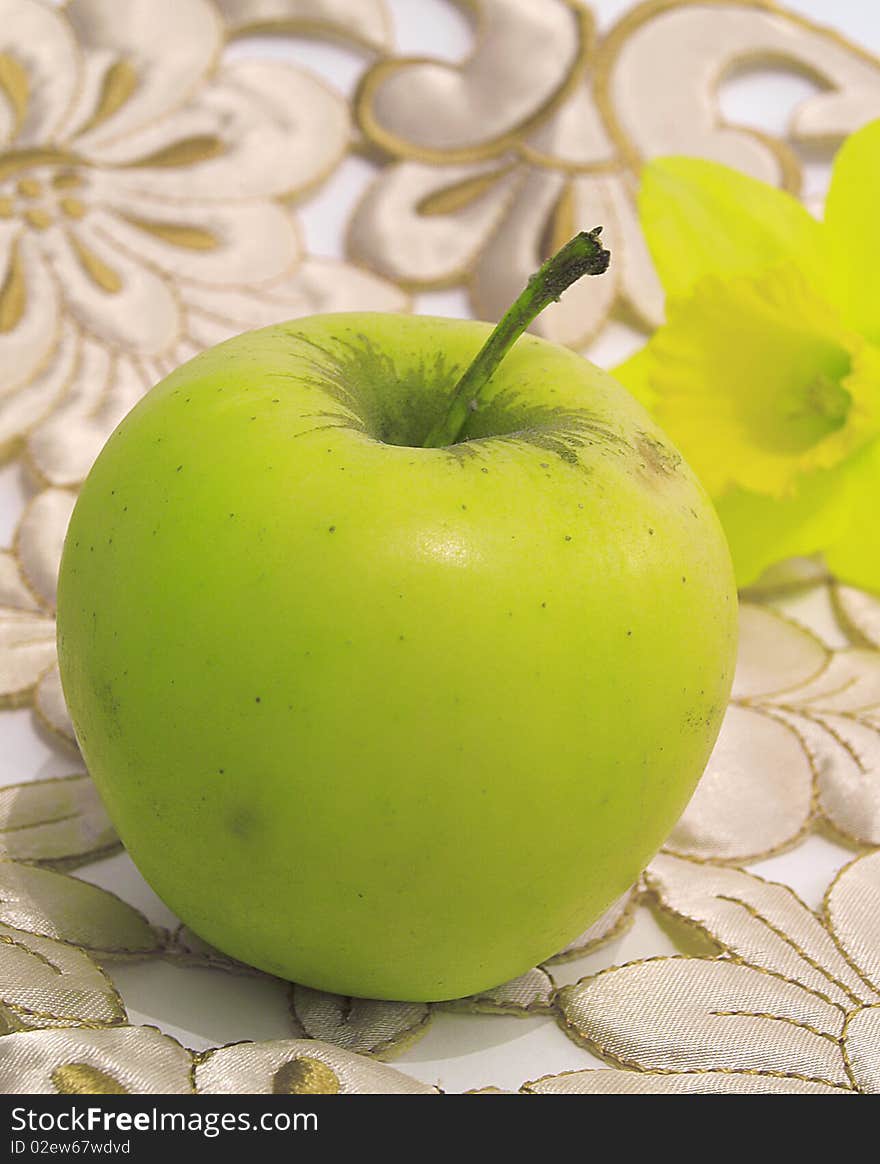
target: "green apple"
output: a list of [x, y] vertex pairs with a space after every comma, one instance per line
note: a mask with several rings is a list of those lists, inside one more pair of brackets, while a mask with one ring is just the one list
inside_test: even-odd
[[736, 600], [728, 550], [709, 501], [688, 467], [638, 404], [609, 376], [569, 350], [520, 334], [533, 315], [579, 273], [603, 270], [608, 258], [593, 232], [579, 237], [538, 275], [497, 330], [478, 322], [364, 313], [315, 316], [245, 334], [193, 359], [154, 388], [116, 429], [81, 489], [66, 539], [58, 593], [59, 652], [64, 691], [85, 759], [130, 854], [154, 889], [195, 932], [227, 953], [286, 979], [349, 995], [433, 1001], [475, 993], [521, 973], [577, 936], [635, 879], [686, 805], [713, 745], [726, 703], [734, 663]]

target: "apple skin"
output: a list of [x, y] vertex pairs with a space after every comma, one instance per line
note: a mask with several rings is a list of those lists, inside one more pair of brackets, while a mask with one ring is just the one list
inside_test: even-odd
[[735, 655], [736, 597], [727, 546], [703, 488], [641, 407], [612, 378], [577, 355], [531, 336], [522, 337], [489, 382], [461, 443], [444, 450], [415, 447], [445, 410], [453, 385], [489, 333], [487, 324], [423, 317], [347, 314], [312, 317], [246, 334], [194, 358], [154, 388], [115, 430], [81, 490], [66, 538], [58, 592], [59, 654], [64, 691], [86, 762], [129, 853], [154, 890], [194, 931], [221, 950], [276, 975], [345, 995], [429, 1001], [464, 996], [510, 979], [568, 944], [632, 883], [682, 812], [711, 752], [729, 694]]

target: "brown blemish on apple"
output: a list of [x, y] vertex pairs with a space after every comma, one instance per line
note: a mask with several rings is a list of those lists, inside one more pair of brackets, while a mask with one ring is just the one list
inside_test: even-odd
[[646, 433], [640, 433], [636, 442], [636, 450], [642, 459], [644, 468], [652, 474], [662, 477], [667, 477], [672, 475], [681, 463], [681, 457], [677, 452], [654, 437]]

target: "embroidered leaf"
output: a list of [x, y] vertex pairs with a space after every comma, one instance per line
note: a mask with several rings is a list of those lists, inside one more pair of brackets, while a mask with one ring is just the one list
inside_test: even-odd
[[810, 631], [767, 607], [746, 603], [741, 606], [739, 657], [732, 697], [717, 744], [693, 799], [669, 838], [668, 849], [680, 854], [725, 861], [756, 858], [791, 842], [809, 826], [814, 809], [814, 793], [820, 809], [837, 830], [859, 843], [880, 843], [880, 651], [856, 648], [832, 652]]
[[0, 611], [0, 705], [15, 705], [25, 698], [44, 673], [54, 665], [56, 656], [54, 619], [45, 615], [4, 607]]
[[797, 731], [816, 774], [820, 807], [836, 827], [857, 841], [880, 844], [880, 652], [852, 649], [835, 653], [822, 671], [809, 682], [793, 690], [766, 698], [762, 703]]
[[701, 927], [724, 948], [740, 960], [782, 976], [846, 1008], [875, 1000], [871, 991], [842, 956], [830, 934], [811, 911], [785, 885], [768, 882], [740, 870], [717, 867], [660, 854], [646, 870], [646, 882], [663, 907]]
[[19, 564], [14, 554], [7, 550], [0, 551], [0, 608], [10, 608], [23, 611], [32, 611], [40, 609], [35, 596], [26, 585], [21, 575]]
[[791, 689], [810, 680], [824, 669], [829, 659], [829, 651], [810, 631], [768, 608], [744, 602], [740, 608], [738, 654], [732, 697], [740, 701]]
[[76, 738], [62, 689], [59, 671], [57, 665], [50, 668], [38, 682], [34, 694], [34, 709], [49, 729], [60, 735], [67, 741], [76, 747]]
[[291, 992], [291, 1004], [294, 1017], [306, 1035], [332, 1044], [343, 1049], [380, 1058], [389, 1057], [423, 1034], [430, 1020], [430, 1009], [423, 1003], [395, 1002], [349, 998], [294, 985]]
[[[448, 186], [429, 193], [418, 202], [415, 209], [418, 214], [426, 216], [453, 215], [466, 208], [492, 190], [498, 181], [511, 171], [513, 165], [507, 165], [497, 169], [481, 172], [455, 182]], [[572, 236], [568, 234], [565, 241]]]
[[793, 1075], [832, 1085], [849, 1085], [838, 1040], [844, 1026], [844, 1010], [802, 987], [770, 973], [729, 961], [676, 957], [655, 959], [608, 970], [562, 990], [559, 995], [564, 1030], [578, 1042], [621, 1065], [660, 1071], [724, 1070]]
[[878, 1060], [877, 1049], [880, 1044], [880, 1007], [874, 1006], [857, 1012], [850, 1017], [846, 1025], [844, 1041], [848, 1065], [859, 1090], [868, 1094], [880, 1094], [880, 1064]]
[[122, 1026], [103, 1030], [42, 1030], [10, 1035], [0, 1040], [0, 1091], [27, 1094], [191, 1094], [192, 1055], [174, 1039], [152, 1027]]
[[300, 0], [293, 6], [289, 0], [214, 0], [226, 22], [230, 35], [235, 36], [275, 29], [282, 32], [295, 32], [301, 27], [307, 31], [321, 30], [335, 37], [352, 38], [375, 50], [392, 51], [393, 39], [388, 12], [382, 0], [360, 0], [354, 7], [346, 0]]
[[68, 777], [35, 781], [0, 788], [0, 857], [17, 860], [69, 864], [92, 860], [120, 843], [91, 779], [83, 774]]
[[824, 909], [829, 928], [845, 954], [866, 980], [873, 985], [875, 991], [880, 992], [880, 851], [855, 860], [844, 868], [830, 886], [825, 898]]
[[844, 627], [856, 645], [880, 649], [880, 598], [853, 587], [838, 584], [832, 587], [832, 596], [836, 611]]
[[[110, 981], [90, 958], [80, 949], [51, 939], [0, 925], [0, 1001], [23, 1027], [34, 1027], [107, 1024], [123, 1022], [126, 1017], [122, 1002]], [[0, 1052], [5, 1045], [5, 1039], [0, 1039]]]
[[138, 954], [157, 950], [161, 944], [159, 936], [138, 911], [111, 893], [71, 876], [0, 859], [0, 922], [15, 928], [77, 945], [96, 952]]
[[476, 1013], [524, 1015], [549, 1010], [552, 1004], [555, 987], [551, 976], [539, 966], [514, 979], [487, 991], [461, 999], [434, 1005], [443, 1009]]
[[618, 1070], [585, 1070], [552, 1075], [524, 1084], [521, 1091], [531, 1094], [727, 1094], [820, 1094], [843, 1095], [854, 1094], [847, 1089], [791, 1077], [763, 1075], [745, 1072], [696, 1070], [689, 1072], [662, 1073]]
[[728, 708], [716, 745], [694, 795], [666, 842], [667, 850], [683, 855], [721, 860], [741, 860], [769, 852], [799, 836], [809, 822], [812, 810], [812, 769], [799, 734], [782, 721], [733, 704]]
[[205, 1094], [312, 1094], [331, 1091], [335, 1088], [342, 1094], [436, 1094], [436, 1089], [420, 1082], [396, 1070], [333, 1045], [309, 1039], [287, 1039], [230, 1045], [207, 1052], [196, 1066], [195, 1079], [197, 1092]]
[[54, 609], [56, 597], [57, 579], [64, 539], [75, 501], [74, 495], [69, 490], [50, 488], [37, 495], [28, 505], [16, 531], [15, 543], [24, 579], [32, 590], [38, 595], [46, 609]]

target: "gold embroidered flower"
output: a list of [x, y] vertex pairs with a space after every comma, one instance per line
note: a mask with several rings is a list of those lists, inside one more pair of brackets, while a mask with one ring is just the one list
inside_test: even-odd
[[[30, 464], [46, 482], [69, 485], [80, 482], [110, 431], [148, 386], [200, 349], [238, 331], [311, 311], [351, 305], [399, 308], [405, 302], [395, 289], [344, 264], [306, 259], [295, 218], [286, 199], [317, 182], [335, 166], [349, 143], [346, 103], [314, 76], [279, 61], [223, 55], [228, 31], [213, 0], [73, 0], [60, 10], [40, 0], [5, 0], [0, 25], [0, 449], [24, 439]], [[229, 17], [282, 15], [285, 5], [241, 1]]]
[[764, 881], [741, 870], [717, 868], [670, 856], [659, 856], [646, 872], [647, 885], [660, 906], [713, 940], [722, 949], [721, 957], [660, 957], [608, 969], [562, 990], [558, 997], [563, 1027], [572, 1038], [603, 1058], [636, 1071], [583, 1071], [547, 1078], [525, 1086], [534, 1092], [655, 1091], [780, 1091], [840, 1093], [880, 1092], [880, 930], [875, 906], [880, 889], [880, 852], [875, 851], [850, 863], [827, 891], [821, 918], [808, 909], [787, 886]]
[[[542, 315], [535, 328], [549, 339], [582, 349], [614, 314], [652, 330], [662, 319], [663, 295], [640, 231], [633, 200], [641, 163], [648, 157], [678, 152], [706, 156], [771, 183], [797, 188], [800, 170], [788, 142], [730, 123], [718, 110], [718, 80], [741, 63], [768, 56], [821, 78], [823, 88], [796, 108], [788, 134], [793, 142], [841, 137], [868, 118], [880, 97], [880, 69], [865, 53], [792, 14], [737, 2], [638, 4], [600, 39], [586, 6], [571, 0], [477, 0], [474, 49], [460, 65], [420, 58], [380, 60], [365, 76], [354, 109], [363, 135], [389, 159], [358, 207], [349, 231], [349, 253], [381, 273], [414, 288], [466, 284], [476, 316], [497, 319], [535, 268], [577, 230], [601, 222], [615, 262], [600, 285], [577, 285]], [[529, 63], [529, 84], [523, 85], [522, 61]]]

